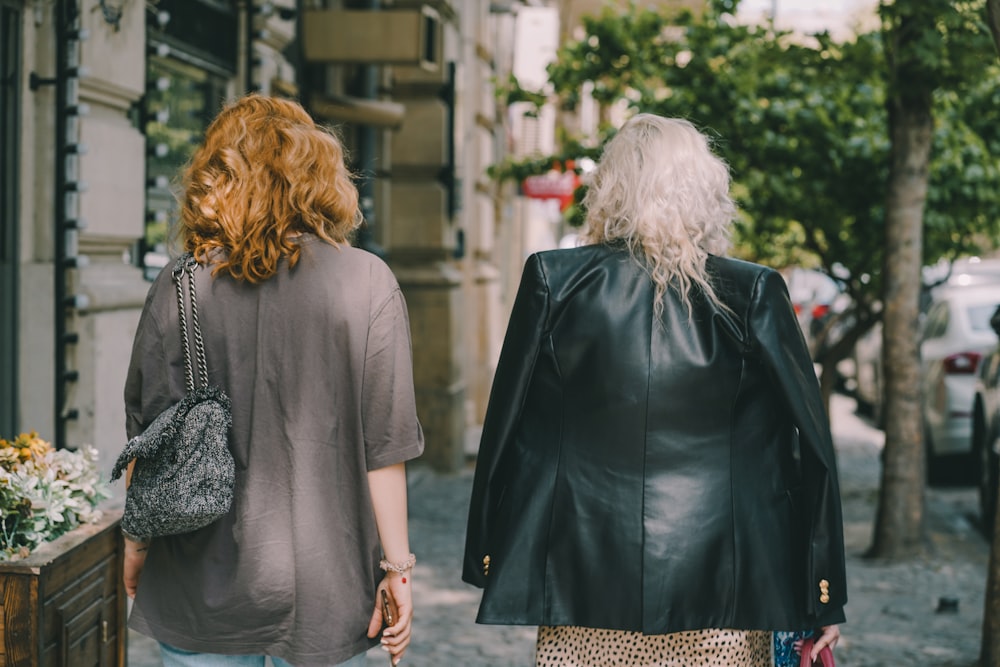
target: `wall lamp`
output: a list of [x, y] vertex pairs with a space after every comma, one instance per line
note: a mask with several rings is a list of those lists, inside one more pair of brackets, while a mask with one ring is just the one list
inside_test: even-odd
[[120, 31], [120, 24], [124, 11], [125, 0], [99, 0], [99, 7], [105, 22], [113, 27], [114, 32]]

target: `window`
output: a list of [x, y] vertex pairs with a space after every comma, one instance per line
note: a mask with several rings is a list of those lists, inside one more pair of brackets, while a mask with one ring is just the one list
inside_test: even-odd
[[969, 320], [971, 330], [979, 333], [992, 331], [991, 318], [998, 309], [998, 305], [994, 303], [972, 305], [967, 307], [967, 316]]
[[149, 82], [162, 81], [163, 89], [153, 87], [148, 99], [153, 114], [146, 128], [147, 142], [150, 147], [147, 169], [147, 210], [149, 214], [146, 230], [146, 246], [157, 252], [165, 251], [169, 222], [177, 220], [177, 199], [180, 183], [180, 172], [202, 139], [205, 129], [220, 107], [225, 97], [226, 79], [175, 59], [152, 57], [148, 63], [147, 74]]
[[238, 36], [237, 13], [231, 5], [209, 0], [160, 0], [148, 28], [148, 40], [154, 54], [147, 59], [147, 79], [149, 90], [146, 100], [147, 176], [147, 220], [143, 263], [147, 278], [152, 279], [166, 262], [171, 222], [176, 222], [181, 170], [203, 138], [205, 129], [221, 108], [236, 70], [236, 48]]

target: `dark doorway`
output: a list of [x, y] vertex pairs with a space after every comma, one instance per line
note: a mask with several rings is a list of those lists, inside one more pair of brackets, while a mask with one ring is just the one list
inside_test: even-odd
[[17, 0], [0, 0], [0, 437], [13, 437], [18, 429], [17, 402], [18, 371], [17, 366], [18, 289], [18, 205], [19, 131], [22, 3]]

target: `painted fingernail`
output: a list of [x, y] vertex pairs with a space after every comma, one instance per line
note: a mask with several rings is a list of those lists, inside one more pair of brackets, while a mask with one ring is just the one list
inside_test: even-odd
[[383, 651], [389, 652], [390, 648], [386, 645], [384, 643], [381, 647]]

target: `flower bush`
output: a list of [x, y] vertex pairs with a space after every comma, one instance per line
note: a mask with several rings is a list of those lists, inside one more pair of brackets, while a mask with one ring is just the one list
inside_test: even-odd
[[82, 524], [96, 522], [101, 518], [101, 512], [95, 508], [101, 500], [109, 497], [109, 490], [98, 474], [96, 449], [86, 444], [77, 451], [55, 449], [33, 431], [21, 434], [12, 441], [0, 439], [0, 561], [16, 560], [25, 557], [41, 543], [52, 540]]

